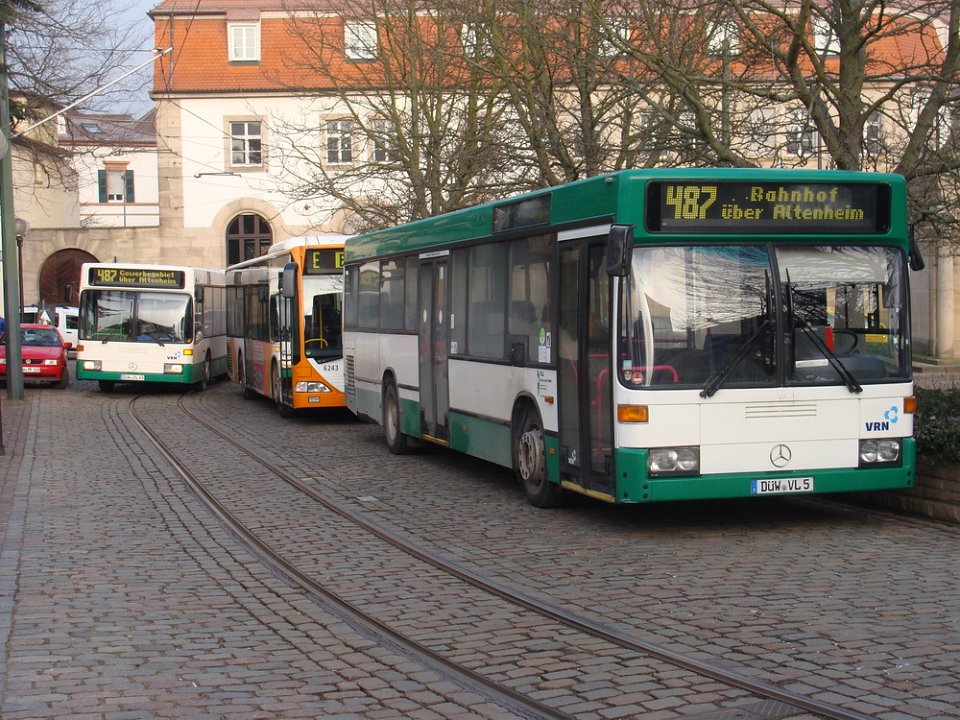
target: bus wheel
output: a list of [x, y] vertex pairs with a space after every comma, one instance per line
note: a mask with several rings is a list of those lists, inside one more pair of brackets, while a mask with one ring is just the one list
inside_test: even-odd
[[200, 380], [197, 385], [199, 390], [203, 391], [207, 389], [209, 386], [211, 378], [211, 362], [210, 355], [206, 354], [202, 368], [202, 375]]
[[283, 403], [279, 369], [275, 363], [272, 370], [271, 383], [272, 394], [275, 401], [278, 413], [281, 417], [286, 418], [293, 416], [293, 409]]
[[545, 448], [542, 424], [535, 410], [529, 408], [523, 412], [518, 434], [514, 443], [515, 465], [517, 473], [529, 502], [536, 507], [545, 508], [559, 505], [562, 491], [559, 486], [547, 479], [545, 464]]
[[407, 436], [402, 433], [400, 422], [400, 404], [395, 382], [390, 379], [384, 388], [383, 397], [383, 424], [387, 446], [392, 454], [405, 454], [410, 451]]
[[255, 397], [254, 391], [250, 389], [246, 383], [246, 381], [242, 354], [238, 354], [237, 359], [237, 366], [238, 384], [240, 385], [241, 395], [244, 400], [249, 400]]
[[99, 380], [98, 383], [100, 391], [106, 393], [112, 393], [114, 390], [116, 385], [115, 381], [107, 380]]

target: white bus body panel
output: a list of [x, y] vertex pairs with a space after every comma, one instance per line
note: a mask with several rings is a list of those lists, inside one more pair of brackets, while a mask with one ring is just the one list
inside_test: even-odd
[[557, 372], [551, 369], [516, 367], [450, 358], [449, 366], [450, 409], [464, 411], [469, 414], [496, 420], [509, 424], [516, 399], [520, 396], [528, 396], [536, 399], [539, 408], [544, 429], [555, 432], [558, 428], [557, 397]]
[[[700, 399], [698, 391], [632, 391], [619, 386], [615, 391], [618, 403], [648, 405], [650, 422], [635, 424], [616, 423], [617, 446], [626, 448], [699, 446], [702, 474], [819, 469], [858, 466], [859, 439], [872, 438], [910, 437], [913, 432], [913, 416], [904, 412], [904, 399], [913, 393], [912, 383], [864, 386], [863, 393], [853, 394], [845, 387], [754, 389], [721, 389], [712, 398]], [[787, 466], [779, 467], [772, 464], [771, 451], [780, 443], [789, 445], [792, 456]]]

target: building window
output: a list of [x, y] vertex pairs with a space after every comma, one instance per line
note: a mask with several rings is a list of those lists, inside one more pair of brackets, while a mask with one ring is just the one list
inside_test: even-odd
[[327, 164], [348, 164], [353, 162], [352, 139], [353, 122], [349, 120], [334, 120], [326, 122], [325, 129], [326, 160]]
[[372, 22], [346, 22], [344, 29], [344, 44], [346, 57], [351, 60], [372, 60], [376, 58], [378, 49], [377, 25]]
[[371, 139], [373, 148], [371, 154], [371, 161], [378, 163], [394, 162], [398, 159], [394, 149], [396, 142], [396, 137], [395, 126], [393, 122], [386, 120], [373, 120], [371, 127]]
[[465, 57], [474, 59], [481, 58], [490, 58], [493, 54], [493, 48], [491, 34], [491, 30], [488, 24], [480, 23], [464, 23], [461, 29], [461, 44], [463, 53]]
[[256, 62], [260, 60], [260, 23], [228, 23], [228, 30], [229, 45], [228, 58], [230, 62]]
[[624, 47], [629, 46], [631, 38], [631, 32], [628, 20], [624, 18], [609, 18], [600, 31], [601, 37], [599, 47], [600, 57], [617, 57], [625, 54]]
[[879, 155], [883, 148], [883, 140], [881, 116], [879, 112], [874, 112], [868, 118], [864, 128], [864, 143], [866, 151], [873, 156]]
[[98, 170], [99, 203], [135, 203], [134, 182], [134, 171], [124, 168], [109, 168]]
[[805, 157], [813, 152], [815, 140], [815, 130], [811, 125], [807, 113], [795, 111], [789, 115], [786, 133], [786, 149], [789, 154]]
[[230, 145], [230, 165], [234, 167], [263, 167], [263, 146], [262, 123], [258, 120], [247, 120], [235, 121], [228, 121], [228, 130]]
[[739, 48], [739, 38], [737, 25], [732, 22], [724, 21], [713, 24], [708, 30], [707, 44], [709, 53], [716, 57], [728, 57], [737, 55]]
[[229, 224], [226, 232], [227, 252], [227, 264], [231, 265], [266, 254], [272, 243], [272, 231], [268, 222], [258, 214], [247, 213], [235, 217]]
[[775, 154], [777, 146], [777, 126], [774, 108], [757, 108], [750, 112], [745, 128], [747, 135], [746, 139], [748, 152], [755, 156], [764, 157], [769, 157]]
[[839, 39], [831, 23], [827, 18], [821, 17], [814, 17], [812, 22], [813, 28], [813, 32], [814, 48], [817, 55], [838, 55], [840, 51]]

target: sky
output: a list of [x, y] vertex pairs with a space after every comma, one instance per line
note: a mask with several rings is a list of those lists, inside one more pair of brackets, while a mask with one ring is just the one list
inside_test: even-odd
[[[149, 59], [149, 54], [154, 48], [153, 23], [146, 13], [158, 4], [161, 0], [127, 0], [129, 7], [123, 14], [123, 20], [129, 23], [138, 35], [143, 35], [145, 39], [140, 52], [135, 53], [130, 59], [123, 71], [127, 71]], [[147, 84], [131, 98], [129, 111], [131, 115], [139, 116], [153, 108], [153, 103], [148, 96], [153, 69], [152, 65], [147, 65], [133, 76], [141, 79]]]

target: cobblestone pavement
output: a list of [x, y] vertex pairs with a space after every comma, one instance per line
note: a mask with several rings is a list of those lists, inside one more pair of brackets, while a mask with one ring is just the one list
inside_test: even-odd
[[[235, 388], [221, 385], [190, 399], [257, 449], [268, 451], [331, 495], [483, 572], [631, 628], [640, 636], [708, 660], [718, 660], [795, 690], [823, 693], [840, 704], [856, 702], [882, 720], [960, 717], [960, 579], [957, 572], [960, 534], [935, 524], [787, 502], [700, 504], [612, 508], [589, 501], [548, 513], [527, 506], [507, 472], [451, 453], [433, 452], [399, 458], [387, 454], [377, 427], [313, 416], [283, 422], [266, 402], [244, 402]], [[215, 523], [125, 422], [123, 393], [111, 397], [76, 381], [69, 389], [28, 388], [25, 402], [0, 401], [6, 456], [0, 458], [0, 635], [0, 718], [433, 718], [510, 717], [437, 673], [373, 642], [328, 608], [321, 607], [267, 572]], [[675, 717], [668, 704], [659, 717]]]
[[32, 718], [489, 718], [510, 717], [502, 708], [492, 707], [435, 673], [372, 643], [334, 614], [304, 599], [300, 591], [269, 575], [228, 536], [118, 419], [117, 399], [74, 387], [68, 390], [27, 388], [24, 402], [1, 401], [6, 455], [0, 459], [3, 576], [0, 588], [0, 633], [5, 651], [0, 658], [0, 716], [5, 720]]

